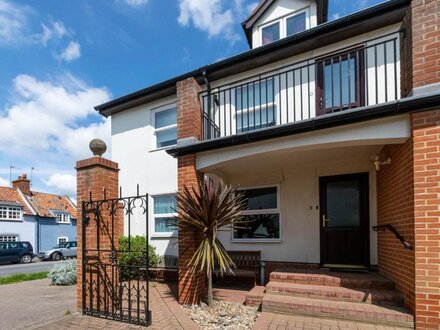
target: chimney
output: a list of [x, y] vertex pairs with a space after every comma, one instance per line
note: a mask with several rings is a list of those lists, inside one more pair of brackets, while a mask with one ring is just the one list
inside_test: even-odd
[[26, 174], [23, 174], [16, 179], [17, 180], [12, 181], [12, 185], [14, 188], [18, 188], [22, 193], [26, 195], [30, 195], [30, 185], [31, 181], [28, 179]]

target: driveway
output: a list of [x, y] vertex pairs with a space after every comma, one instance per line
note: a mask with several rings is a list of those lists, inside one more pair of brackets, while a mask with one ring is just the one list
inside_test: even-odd
[[5, 276], [14, 274], [31, 273], [49, 271], [54, 265], [57, 261], [37, 261], [34, 259], [33, 263], [25, 264], [0, 264], [0, 276]]
[[67, 311], [76, 312], [76, 285], [70, 286], [50, 286], [50, 279], [44, 279], [0, 286], [0, 329], [22, 329], [33, 325], [63, 318]]

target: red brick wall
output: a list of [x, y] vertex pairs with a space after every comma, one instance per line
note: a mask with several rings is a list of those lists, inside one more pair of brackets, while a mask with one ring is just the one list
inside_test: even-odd
[[[186, 264], [196, 250], [200, 239], [195, 233], [188, 230], [179, 229], [179, 303], [184, 304], [193, 304], [198, 303], [204, 294], [205, 290], [206, 277], [204, 273], [192, 274]], [[199, 100], [199, 93], [202, 89], [192, 77], [183, 81], [177, 82], [177, 90], [178, 102], [177, 106], [178, 116], [178, 140], [193, 137], [200, 140], [202, 132], [201, 106]], [[197, 185], [203, 178], [203, 174], [196, 170], [196, 155], [192, 154], [178, 157], [178, 191], [182, 193], [184, 186], [192, 187]]]
[[[383, 152], [393, 160], [390, 165], [382, 166], [377, 173], [377, 218], [378, 225], [385, 224], [392, 224], [412, 245], [414, 242], [414, 224], [413, 177], [413, 145], [412, 138], [404, 144], [394, 145], [388, 145], [383, 148]], [[396, 283], [396, 288], [403, 294], [405, 305], [413, 311], [414, 307], [415, 288], [414, 277], [415, 272], [414, 267], [414, 251], [405, 249], [403, 245], [395, 237], [392, 233], [386, 231], [378, 233], [378, 263], [379, 271], [392, 279]]]
[[[86, 227], [85, 242], [82, 235], [82, 201], [86, 201], [90, 200], [90, 192], [93, 200], [99, 200], [104, 199], [104, 188], [105, 190], [107, 199], [118, 197], [118, 164], [109, 160], [99, 157], [94, 157], [83, 160], [77, 162], [77, 198], [78, 212], [77, 217], [78, 221], [77, 232], [78, 245], [77, 264], [77, 307], [80, 311], [82, 307], [82, 264], [83, 260], [82, 249], [84, 243], [87, 249], [98, 248], [97, 241], [97, 227], [93, 212], [87, 214], [90, 218], [90, 222]], [[117, 249], [119, 236], [123, 235], [123, 216], [121, 212], [116, 214], [114, 220], [114, 235], [112, 238], [112, 219], [108, 212], [103, 211], [101, 215], [100, 228], [100, 249], [110, 250], [112, 247], [112, 242], [117, 243], [113, 246]], [[88, 254], [88, 260], [92, 261], [99, 259], [103, 263], [109, 263], [109, 252], [103, 252], [99, 254], [93, 252]], [[99, 273], [100, 279], [111, 278], [111, 266], [106, 269], [95, 269], [92, 276], [96, 282]], [[105, 304], [111, 308], [110, 296], [111, 288], [106, 288], [101, 282], [100, 287], [101, 290], [107, 290], [108, 302], [100, 301], [100, 308], [103, 309]], [[98, 303], [95, 296], [92, 300], [93, 307], [97, 309]], [[90, 307], [90, 300], [87, 296], [86, 307]], [[104, 282], [110, 284], [110, 281]], [[104, 296], [102, 291], [101, 296]]]
[[[412, 114], [412, 121], [414, 145], [414, 203], [415, 225], [415, 278], [416, 286], [415, 291], [416, 299], [415, 308], [417, 329], [440, 329], [440, 323], [440, 110], [435, 110]], [[440, 16], [440, 12], [436, 13]]]
[[439, 58], [440, 48], [440, 0], [413, 0], [411, 4], [412, 26], [412, 36], [413, 76], [413, 87], [419, 87], [440, 82], [440, 62]]

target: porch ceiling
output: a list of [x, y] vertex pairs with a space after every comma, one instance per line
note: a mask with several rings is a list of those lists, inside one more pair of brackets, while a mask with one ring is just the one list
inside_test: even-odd
[[250, 170], [256, 172], [273, 171], [296, 167], [308, 167], [318, 163], [350, 161], [368, 161], [386, 144], [396, 144], [405, 142], [410, 137], [409, 121], [406, 115], [357, 124], [347, 125], [315, 132], [264, 141], [206, 152], [197, 154], [197, 167], [199, 171], [214, 173], [221, 175], [233, 175], [248, 174]]
[[297, 169], [315, 167], [319, 165], [334, 163], [338, 164], [348, 162], [370, 162], [372, 156], [379, 152], [383, 145], [369, 145], [367, 146], [355, 146], [314, 150], [278, 151], [273, 152], [263, 155], [256, 155], [233, 160], [228, 162], [207, 168], [205, 172], [213, 173], [221, 177], [245, 175], [252, 173], [257, 173], [278, 172], [286, 169], [297, 168]]

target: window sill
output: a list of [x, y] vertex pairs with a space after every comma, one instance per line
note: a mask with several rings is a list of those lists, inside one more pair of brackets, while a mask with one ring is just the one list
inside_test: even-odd
[[157, 238], [177, 238], [178, 236], [178, 234], [176, 233], [155, 233], [151, 235], [151, 237], [152, 239]]
[[23, 219], [0, 219], [0, 223], [1, 221], [8, 222], [23, 222]]
[[282, 240], [280, 239], [231, 239], [231, 243], [282, 243]]
[[70, 225], [72, 223], [70, 222], [55, 222], [58, 224], [66, 225]]

